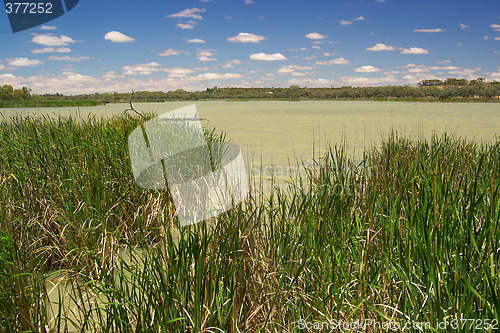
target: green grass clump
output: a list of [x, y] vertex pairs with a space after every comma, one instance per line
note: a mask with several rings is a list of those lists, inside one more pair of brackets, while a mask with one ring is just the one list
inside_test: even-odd
[[[499, 319], [500, 204], [499, 183], [500, 143], [479, 144], [447, 136], [414, 141], [393, 135], [378, 148], [366, 151], [361, 162], [349, 159], [342, 148], [333, 147], [311, 167], [305, 167], [306, 175], [269, 195], [258, 195], [253, 191], [245, 202], [212, 220], [178, 229], [169, 191], [143, 190], [135, 185], [128, 156], [127, 136], [141, 122], [137, 117], [122, 116], [106, 119], [16, 118], [0, 124], [0, 331], [68, 330], [113, 332], [158, 331], [172, 332], [185, 331], [265, 332], [298, 331], [302, 322], [350, 322], [370, 319], [380, 322], [429, 322], [431, 331], [448, 332], [436, 326], [439, 322], [466, 319]], [[57, 269], [64, 279], [56, 281], [54, 273], [47, 280], [59, 282], [67, 291], [49, 302], [50, 285], [46, 283], [47, 275]], [[224, 136], [209, 130], [206, 134], [208, 142], [224, 140]], [[473, 331], [459, 321], [461, 332]], [[373, 326], [364, 331], [378, 331]]]

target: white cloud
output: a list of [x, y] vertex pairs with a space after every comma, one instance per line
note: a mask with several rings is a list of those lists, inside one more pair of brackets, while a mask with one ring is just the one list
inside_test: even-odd
[[253, 4], [256, 3], [252, 0], [245, 0], [245, 3], [248, 4]]
[[110, 80], [113, 79], [121, 78], [125, 77], [124, 75], [120, 75], [115, 73], [114, 71], [108, 71], [104, 76], [103, 74], [103, 78], [106, 79]]
[[203, 62], [210, 61], [214, 61], [218, 60], [213, 56], [216, 54], [213, 49], [210, 49], [206, 50], [198, 50], [197, 54], [197, 58], [201, 61]]
[[132, 42], [134, 41], [134, 39], [120, 32], [116, 31], [111, 31], [107, 33], [106, 33], [104, 37], [105, 40], [110, 40], [110, 41], [115, 43]]
[[442, 32], [446, 30], [440, 28], [436, 28], [434, 29], [415, 29], [412, 31], [417, 32]]
[[171, 18], [188, 18], [199, 19], [203, 19], [203, 17], [196, 13], [202, 13], [206, 11], [206, 9], [202, 8], [203, 9], [197, 8], [188, 8], [178, 13], [169, 15], [166, 17]]
[[20, 57], [20, 58], [7, 59], [7, 64], [11, 66], [17, 66], [15, 67], [26, 66], [31, 67], [41, 65], [39, 64], [43, 64], [43, 62], [37, 59], [29, 59], [24, 57]]
[[500, 37], [494, 37], [494, 40], [500, 40]]
[[45, 53], [54, 52], [63, 53], [67, 53], [71, 52], [71, 49], [66, 47], [55, 48], [53, 47], [48, 47], [40, 49], [35, 49], [30, 52], [35, 53]]
[[469, 27], [469, 26], [466, 25], [462, 23], [459, 23], [460, 29], [465, 29]]
[[194, 73], [194, 70], [181, 68], [177, 67], [173, 67], [175, 68], [165, 68], [162, 70], [168, 73], [169, 73], [169, 77], [174, 78], [180, 78], [187, 77], [187, 73], [188, 74]]
[[446, 64], [451, 63], [451, 60], [443, 60], [435, 63], [438, 64], [444, 64], [442, 65]]
[[227, 38], [227, 41], [233, 42], [250, 43], [258, 43], [263, 40], [268, 39], [265, 37], [260, 35], [256, 35], [252, 33], [247, 33], [241, 32], [236, 36]]
[[382, 70], [380, 69], [370, 65], [366, 65], [368, 66], [363, 66], [355, 69], [356, 72], [365, 72], [369, 73], [374, 72], [378, 72]]
[[392, 75], [388, 75], [390, 76], [387, 76], [376, 78], [357, 77], [351, 76], [341, 77], [340, 81], [345, 84], [357, 86], [372, 86], [377, 85], [397, 82], [396, 76]]
[[167, 56], [178, 55], [182, 53], [185, 54], [189, 55], [189, 52], [176, 50], [170, 48], [158, 54], [160, 56]]
[[320, 50], [323, 49], [321, 47], [317, 45], [313, 45], [312, 48]]
[[211, 2], [214, 0], [199, 0], [202, 2]]
[[183, 23], [179, 22], [176, 26], [184, 30], [187, 29], [194, 29], [194, 27], [196, 23], [195, 21], [190, 21], [187, 23]]
[[234, 68], [234, 64], [235, 65], [243, 63], [239, 60], [235, 59], [232, 60], [227, 62], [221, 67], [226, 68]]
[[199, 74], [198, 77], [201, 80], [217, 80], [234, 79], [243, 78], [244, 76], [240, 74], [228, 73], [223, 74], [215, 73], [202, 73], [204, 74]]
[[473, 69], [462, 69], [448, 72], [451, 74], [454, 74], [462, 76], [468, 76], [470, 77], [475, 76], [475, 72], [482, 70], [481, 68], [477, 68]]
[[0, 71], [6, 69], [6, 66], [2, 65], [0, 65]]
[[403, 54], [427, 54], [430, 53], [426, 50], [422, 48], [415, 47], [411, 47], [413, 48], [404, 49], [400, 52]]
[[123, 69], [124, 70], [123, 74], [128, 75], [132, 75], [136, 74], [143, 75], [149, 75], [153, 73], [151, 72], [159, 71], [157, 67], [161, 65], [155, 62], [149, 62], [151, 63], [144, 64], [140, 64], [128, 66], [124, 66]]
[[406, 71], [409, 73], [421, 73], [428, 72], [429, 70], [428, 68], [422, 67], [413, 67], [415, 68], [411, 68]]
[[494, 29], [496, 31], [500, 31], [500, 24], [491, 24], [490, 27]]
[[280, 53], [268, 54], [262, 53], [258, 53], [256, 54], [252, 54], [250, 55], [250, 59], [254, 60], [265, 61], [276, 61], [287, 60], [287, 58], [283, 55]]
[[55, 26], [46, 26], [42, 25], [41, 28], [43, 30], [55, 30], [58, 28]]
[[366, 49], [366, 50], [375, 51], [395, 51], [396, 49], [395, 47], [386, 45], [382, 43], [377, 43], [377, 44], [373, 46]]
[[500, 79], [500, 72], [492, 72], [494, 73], [490, 73], [489, 77], [489, 81], [498, 80]]
[[329, 35], [325, 35], [316, 32], [310, 33], [304, 36], [309, 39], [316, 40], [326, 39], [328, 36]]
[[205, 43], [207, 42], [201, 39], [190, 39], [186, 41], [189, 43]]
[[55, 56], [51, 56], [47, 59], [51, 60], [55, 60], [70, 61], [76, 61], [76, 62], [84, 60], [95, 59], [88, 56], [82, 57], [73, 57], [67, 56], [61, 57]]
[[283, 66], [279, 69], [276, 71], [281, 74], [292, 73], [293, 76], [298, 74], [293, 74], [295, 71], [296, 70], [312, 70], [313, 68], [309, 66], [290, 65], [286, 66]]
[[360, 16], [351, 20], [342, 20], [340, 21], [340, 25], [349, 25], [351, 24], [355, 21], [362, 21], [366, 19], [362, 16]]
[[55, 36], [57, 35], [49, 34], [34, 34], [36, 35], [32, 38], [32, 42], [43, 45], [48, 46], [65, 46], [70, 44], [68, 43], [75, 43], [75, 41], [71, 38], [67, 36], [62, 35], [59, 37]]
[[344, 58], [335, 58], [337, 59], [332, 59], [327, 61], [323, 61], [319, 62], [319, 61], [314, 64], [319, 65], [349, 65], [350, 63], [350, 61]]
[[228, 16], [224, 16], [226, 19], [231, 20], [232, 20], [232, 17]]

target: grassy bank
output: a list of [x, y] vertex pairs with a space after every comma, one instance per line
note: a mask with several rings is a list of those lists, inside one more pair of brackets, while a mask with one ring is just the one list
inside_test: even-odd
[[77, 100], [73, 101], [65, 100], [39, 100], [33, 99], [31, 100], [0, 100], [0, 108], [18, 108], [41, 107], [63, 107], [86, 106], [95, 106], [103, 104], [102, 102], [91, 100]]
[[[461, 332], [472, 331], [460, 319], [499, 319], [500, 207], [500, 143], [481, 145], [446, 136], [420, 141], [391, 136], [378, 148], [366, 152], [362, 161], [350, 161], [341, 147], [334, 147], [292, 187], [276, 191], [272, 196], [258, 196], [254, 190], [247, 202], [208, 222], [178, 229], [168, 192], [139, 189], [134, 183], [126, 146], [128, 134], [140, 124], [137, 118], [125, 116], [102, 120], [91, 118], [85, 120], [17, 118], [10, 123], [0, 122], [0, 327], [4, 331], [37, 331], [46, 326], [60, 332], [72, 326], [84, 331], [225, 331], [274, 332], [295, 331], [305, 323], [334, 321], [347, 322], [369, 319], [380, 322], [429, 322], [434, 331], [448, 332], [451, 328], [438, 329], [437, 322], [459, 323]], [[48, 290], [45, 280], [48, 272], [56, 270], [65, 275], [69, 295], [59, 300], [55, 311], [47, 305]], [[209, 143], [224, 138], [210, 130], [207, 134]], [[117, 254], [129, 251], [131, 261]], [[365, 331], [379, 331], [368, 326]]]

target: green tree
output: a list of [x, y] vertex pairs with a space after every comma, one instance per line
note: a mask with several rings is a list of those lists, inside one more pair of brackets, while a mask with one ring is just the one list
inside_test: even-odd
[[0, 89], [0, 99], [4, 100], [8, 100], [12, 99], [13, 87], [10, 85], [3, 85]]
[[12, 99], [17, 100], [21, 100], [25, 99], [23, 97], [24, 95], [22, 90], [20, 89], [15, 89], [14, 91], [13, 89], [12, 95]]

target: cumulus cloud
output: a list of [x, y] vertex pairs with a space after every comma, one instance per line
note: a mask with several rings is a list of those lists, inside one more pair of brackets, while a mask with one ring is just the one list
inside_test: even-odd
[[277, 73], [284, 74], [291, 74], [297, 76], [303, 76], [308, 74], [306, 73], [299, 73], [295, 71], [298, 70], [312, 70], [313, 68], [309, 66], [289, 65], [287, 66], [282, 66], [279, 70], [278, 68]]
[[390, 75], [388, 76], [387, 76], [376, 78], [357, 77], [351, 76], [346, 76], [341, 78], [340, 81], [345, 84], [356, 86], [371, 86], [389, 83], [393, 83], [398, 81], [394, 75]]
[[128, 75], [132, 75], [136, 74], [143, 75], [149, 75], [153, 72], [159, 71], [158, 66], [160, 66], [160, 64], [155, 62], [149, 62], [151, 63], [144, 64], [140, 64], [128, 66], [124, 66], [123, 69], [124, 70], [123, 74]]
[[190, 39], [186, 41], [189, 43], [205, 43], [207, 42], [201, 39]]
[[395, 51], [396, 49], [395, 47], [386, 45], [382, 43], [377, 43], [377, 44], [373, 46], [366, 49], [366, 50], [375, 51]]
[[187, 77], [187, 73], [188, 74], [194, 73], [194, 70], [176, 67], [173, 68], [165, 68], [162, 70], [168, 73], [169, 73], [169, 77], [174, 78], [182, 78]]
[[482, 70], [481, 68], [477, 68], [473, 69], [461, 69], [453, 71], [451, 71], [448, 73], [458, 75], [465, 78], [472, 79], [476, 77], [476, 72]]
[[103, 75], [103, 78], [109, 80], [115, 79], [117, 78], [121, 78], [125, 77], [124, 75], [116, 74], [116, 72], [114, 71], [108, 71], [107, 73]]
[[350, 63], [350, 61], [344, 58], [335, 58], [337, 59], [333, 59], [325, 61], [319, 61], [314, 64], [318, 65], [349, 65]]
[[36, 35], [32, 38], [32, 42], [43, 45], [48, 46], [66, 46], [70, 44], [71, 43], [75, 43], [75, 41], [71, 38], [67, 36], [63, 35], [59, 37], [55, 35], [51, 34], [34, 34]]
[[326, 39], [328, 36], [329, 35], [325, 35], [316, 32], [310, 33], [304, 36], [309, 39], [316, 40]]
[[412, 31], [417, 32], [442, 32], [446, 30], [440, 28], [436, 28], [434, 29], [415, 29]]
[[500, 31], [500, 24], [491, 24], [490, 27], [494, 29], [496, 31]]
[[107, 33], [106, 33], [104, 37], [104, 39], [116, 43], [132, 42], [136, 39], [134, 39], [120, 32], [116, 31], [111, 31]]
[[70, 61], [76, 62], [84, 60], [95, 59], [88, 56], [74, 57], [67, 56], [61, 57], [55, 56], [51, 56], [47, 59], [51, 60]]
[[42, 25], [41, 28], [43, 30], [55, 30], [58, 28], [55, 26], [46, 26]]
[[252, 0], [245, 0], [245, 3], [248, 4], [253, 4], [256, 3]]
[[54, 52], [63, 53], [67, 53], [71, 52], [71, 49], [66, 47], [55, 48], [53, 47], [48, 47], [40, 49], [35, 49], [30, 52], [35, 53], [47, 53]]
[[43, 64], [43, 62], [37, 59], [29, 59], [24, 57], [20, 57], [20, 58], [7, 59], [7, 64], [11, 66], [22, 67], [26, 66], [30, 67], [37, 66], [41, 64]]
[[202, 73], [204, 74], [199, 74], [198, 77], [201, 80], [213, 80], [230, 79], [234, 79], [243, 78], [244, 76], [240, 74], [230, 73], [221, 74], [217, 73]]
[[235, 65], [243, 63], [241, 61], [237, 59], [233, 59], [233, 60], [227, 62], [221, 67], [226, 68], [234, 68], [234, 64]]
[[250, 55], [250, 59], [254, 60], [265, 61], [278, 61], [287, 60], [287, 58], [283, 55], [280, 53], [269, 54], [261, 53], [255, 53], [257, 54], [252, 54]]
[[427, 54], [430, 53], [426, 50], [422, 48], [416, 47], [411, 47], [413, 48], [404, 49], [400, 52], [403, 54]]
[[202, 13], [206, 11], [206, 9], [202, 8], [189, 8], [177, 13], [166, 16], [169, 18], [188, 18], [199, 19], [203, 19], [203, 17], [197, 13]]
[[361, 21], [366, 19], [362, 16], [360, 16], [351, 20], [342, 20], [340, 21], [340, 25], [349, 25], [353, 23], [355, 21]]
[[197, 58], [201, 61], [203, 62], [210, 61], [214, 61], [218, 60], [214, 57], [215, 53], [216, 55], [215, 50], [211, 49], [206, 49], [208, 50], [198, 50], [197, 54]]
[[186, 23], [179, 22], [176, 26], [184, 30], [187, 29], [194, 29], [194, 27], [196, 23], [195, 21], [188, 21], [190, 22]]
[[355, 69], [356, 72], [365, 72], [369, 73], [374, 72], [378, 72], [382, 70], [380, 69], [370, 65], [366, 65], [368, 66], [363, 66]]
[[169, 48], [169, 49], [166, 50], [158, 54], [160, 56], [167, 56], [178, 55], [182, 53], [185, 54], [189, 55], [189, 52], [184, 51], [180, 51]]
[[268, 39], [265, 37], [260, 35], [256, 35], [252, 33], [247, 33], [241, 32], [236, 36], [227, 38], [228, 41], [232, 42], [251, 43], [258, 43], [263, 40]]
[[469, 27], [469, 26], [466, 25], [462, 23], [459, 23], [460, 30], [461, 29], [465, 29]]

